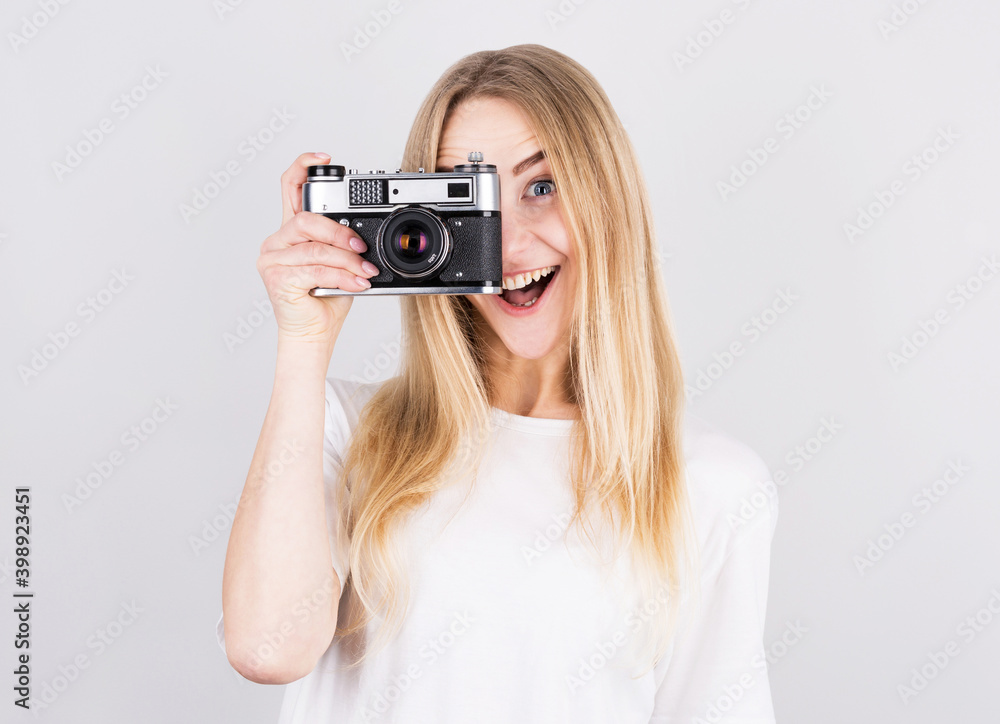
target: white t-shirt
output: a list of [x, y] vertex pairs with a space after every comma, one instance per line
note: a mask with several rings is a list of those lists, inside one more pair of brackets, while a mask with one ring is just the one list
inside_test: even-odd
[[[396, 639], [359, 669], [341, 672], [338, 665], [349, 660], [351, 646], [338, 636], [310, 674], [286, 686], [279, 724], [334, 724], [376, 721], [412, 724], [528, 723], [663, 724], [707, 722], [754, 724], [774, 723], [763, 641], [771, 543], [779, 507], [766, 465], [752, 449], [688, 414], [685, 429], [686, 472], [701, 564], [701, 598], [683, 605], [690, 625], [676, 633], [668, 653], [642, 677], [629, 654], [661, 604], [640, 598], [625, 582], [629, 572], [619, 564], [609, 578], [566, 522], [575, 502], [568, 483], [570, 421], [517, 416], [493, 407], [493, 434], [473, 488], [457, 485], [444, 488], [414, 514], [400, 532], [410, 587], [409, 610]], [[342, 583], [348, 575], [347, 538], [332, 511], [338, 499], [331, 488], [361, 409], [379, 384], [327, 379], [324, 457], [328, 522], [333, 565]], [[221, 614], [217, 626], [218, 643], [225, 650]]]

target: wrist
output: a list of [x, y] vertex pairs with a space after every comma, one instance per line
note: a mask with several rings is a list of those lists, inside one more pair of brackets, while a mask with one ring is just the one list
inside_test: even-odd
[[277, 355], [279, 366], [291, 366], [302, 372], [310, 370], [322, 371], [324, 378], [333, 354], [335, 338], [325, 339], [298, 337], [284, 335], [279, 332], [278, 336]]

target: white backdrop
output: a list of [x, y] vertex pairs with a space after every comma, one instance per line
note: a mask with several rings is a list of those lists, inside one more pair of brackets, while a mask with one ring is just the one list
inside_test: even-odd
[[[774, 547], [766, 637], [779, 722], [996, 722], [994, 686], [1000, 672], [997, 377], [1000, 78], [1000, 5], [990, 0], [729, 0], [665, 3], [594, 0], [490, 3], [405, 0], [327, 3], [208, 0], [162, 3], [8, 0], [3, 13], [0, 215], [3, 489], [0, 513], [2, 603], [3, 720], [61, 722], [275, 722], [282, 690], [246, 682], [230, 669], [215, 639], [226, 539], [270, 394], [276, 332], [254, 264], [260, 243], [280, 224], [279, 175], [301, 151], [325, 151], [348, 167], [395, 168], [419, 101], [448, 64], [475, 50], [535, 41], [566, 52], [593, 72], [609, 93], [643, 160], [654, 204], [665, 275], [689, 384], [689, 410], [748, 443], [766, 459], [780, 487], [781, 509]], [[400, 329], [396, 299], [356, 300], [334, 356], [330, 375], [378, 380], [395, 373]], [[33, 715], [14, 708], [15, 592], [32, 591], [30, 629]], [[30, 580], [25, 588], [15, 582], [15, 487], [31, 487]]]

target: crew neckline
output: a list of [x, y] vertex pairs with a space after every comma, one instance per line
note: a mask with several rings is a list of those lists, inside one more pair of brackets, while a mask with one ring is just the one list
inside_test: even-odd
[[491, 417], [496, 424], [509, 429], [538, 434], [566, 436], [570, 435], [574, 423], [574, 419], [541, 418], [517, 415], [491, 405]]

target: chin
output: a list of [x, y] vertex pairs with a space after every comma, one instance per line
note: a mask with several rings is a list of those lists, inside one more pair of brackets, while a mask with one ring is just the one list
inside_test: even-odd
[[559, 347], [559, 339], [553, 320], [542, 318], [512, 320], [502, 313], [498, 313], [496, 309], [489, 309], [488, 305], [493, 303], [480, 298], [472, 302], [477, 311], [477, 326], [483, 336], [494, 339], [493, 346], [501, 345], [511, 354], [524, 359], [541, 359]]

